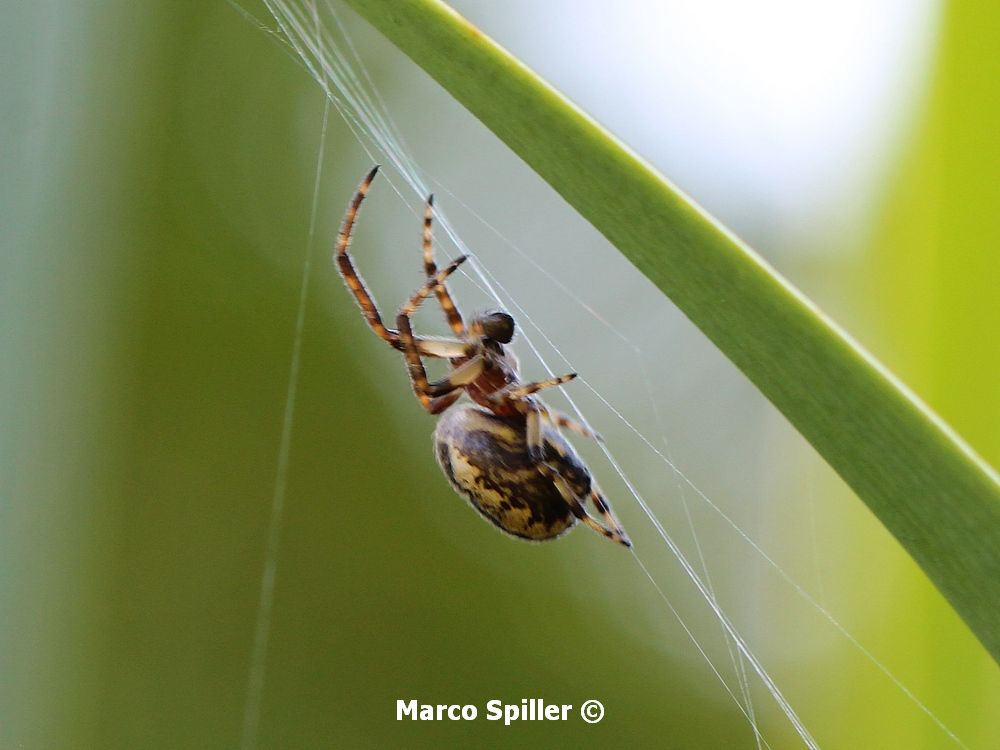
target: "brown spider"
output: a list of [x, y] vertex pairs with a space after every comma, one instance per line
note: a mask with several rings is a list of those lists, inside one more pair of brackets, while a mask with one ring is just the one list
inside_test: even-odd
[[[580, 521], [610, 539], [630, 548], [631, 542], [584, 463], [557, 429], [563, 426], [585, 437], [601, 439], [586, 427], [548, 408], [534, 393], [573, 380], [575, 373], [527, 384], [519, 381], [517, 357], [506, 346], [514, 336], [514, 319], [501, 309], [477, 315], [466, 325], [444, 282], [467, 258], [462, 255], [439, 272], [433, 256], [432, 240], [433, 196], [427, 199], [423, 230], [424, 285], [398, 310], [396, 331], [385, 326], [373, 298], [352, 263], [348, 250], [356, 214], [377, 172], [378, 165], [367, 174], [348, 207], [339, 235], [335, 255], [338, 269], [358, 303], [370, 327], [383, 340], [404, 354], [414, 393], [427, 412], [439, 415], [466, 393], [475, 404], [464, 404], [440, 416], [435, 432], [437, 458], [454, 489], [502, 531], [527, 540], [542, 541], [558, 537]], [[416, 337], [412, 330], [410, 317], [430, 294], [436, 294], [455, 339]], [[429, 383], [423, 357], [448, 359], [451, 369], [447, 377]], [[589, 515], [584, 505], [589, 499], [606, 525]]]

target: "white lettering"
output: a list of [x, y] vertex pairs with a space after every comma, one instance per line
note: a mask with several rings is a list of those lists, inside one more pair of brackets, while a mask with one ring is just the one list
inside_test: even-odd
[[491, 721], [499, 720], [502, 715], [501, 707], [502, 703], [500, 700], [490, 700], [487, 704], [487, 711], [486, 718]]
[[417, 718], [417, 703], [416, 699], [413, 699], [408, 702], [401, 700], [397, 700], [397, 721], [401, 721], [404, 716], [410, 716], [410, 718], [416, 720]]
[[510, 704], [504, 705], [504, 722], [505, 726], [509, 726], [512, 721], [517, 721], [519, 714], [519, 706]]
[[[541, 698], [521, 699], [519, 703], [508, 704], [498, 699], [491, 699], [486, 704], [486, 719], [490, 721], [503, 720], [505, 727], [520, 721], [567, 721], [573, 708], [572, 704], [548, 704]], [[472, 721], [478, 719], [479, 709], [475, 704], [423, 704], [414, 699], [407, 700], [396, 699], [396, 718], [398, 722], [408, 718], [415, 721]]]
[[407, 701], [397, 699], [396, 716], [398, 722], [405, 718], [424, 721], [441, 721], [446, 719], [451, 721], [466, 720], [476, 720], [479, 711], [475, 705], [467, 704], [463, 705], [457, 704], [421, 704], [415, 699]]

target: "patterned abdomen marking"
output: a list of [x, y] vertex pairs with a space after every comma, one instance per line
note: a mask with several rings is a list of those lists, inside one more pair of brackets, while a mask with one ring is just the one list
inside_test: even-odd
[[[435, 432], [436, 452], [439, 463], [455, 490], [464, 497], [487, 519], [503, 531], [523, 539], [541, 541], [558, 537], [574, 525], [576, 519], [552, 480], [541, 473], [528, 454], [525, 421], [520, 415], [500, 417], [478, 406], [464, 405], [447, 412], [440, 418]], [[592, 480], [588, 471], [572, 448], [559, 434], [545, 430], [545, 461], [558, 469], [578, 497], [587, 498]]]

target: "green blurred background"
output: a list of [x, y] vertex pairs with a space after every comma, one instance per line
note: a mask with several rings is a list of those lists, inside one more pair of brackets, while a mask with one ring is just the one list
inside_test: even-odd
[[[43, 0], [0, 5], [0, 613], [0, 748], [231, 748], [240, 741], [324, 103], [319, 88], [281, 47], [226, 3]], [[370, 161], [334, 113], [327, 136], [266, 674], [258, 746], [270, 748], [648, 746], [678, 748], [756, 747], [748, 724], [631, 556], [582, 529], [551, 545], [528, 546], [493, 533], [449, 489], [431, 457], [432, 420], [413, 401], [399, 357], [371, 336], [326, 259], [346, 200]], [[616, 20], [598, 5], [468, 2], [456, 6], [586, 106], [746, 239], [889, 365], [995, 465], [1000, 459], [999, 145], [1000, 5], [986, 0], [894, 8], [912, 21], [893, 39], [855, 37], [878, 90], [861, 71], [841, 78], [861, 116], [841, 122], [824, 115], [823, 85], [859, 51], [844, 43], [820, 74], [792, 55], [771, 62], [800, 76], [793, 85], [772, 74], [779, 109], [726, 71], [775, 72], [726, 46], [746, 35], [762, 56], [782, 39], [819, 39], [866, 20], [857, 3], [805, 18], [793, 3], [764, 4], [780, 20], [749, 29], [717, 2], [708, 25], [670, 5], [627, 3]], [[972, 748], [1000, 748], [1000, 672], [895, 542], [752, 387], [590, 227], [414, 67], [347, 11], [341, 12], [413, 153], [440, 182], [439, 201], [483, 261], [580, 372]], [[581, 383], [572, 392], [684, 551], [697, 562], [689, 512], [720, 601], [823, 748], [948, 748], [956, 745], [749, 547]], [[384, 181], [367, 204], [357, 231], [357, 261], [388, 310], [419, 282], [418, 222]], [[581, 444], [658, 582], [731, 686], [733, 670], [717, 625], [598, 450]], [[595, 697], [607, 707], [603, 723], [395, 722], [395, 699], [478, 704], [526, 697], [576, 705]], [[771, 748], [801, 746], [764, 689], [753, 685], [754, 707]], [[676, 37], [719, 63], [715, 76], [668, 43]], [[489, 303], [467, 279], [457, 284], [458, 298], [473, 308]], [[487, 221], [552, 275], [541, 275], [482, 221]], [[821, 120], [833, 138], [797, 140]], [[544, 372], [522, 343], [525, 376]], [[701, 127], [690, 111], [732, 130]]]

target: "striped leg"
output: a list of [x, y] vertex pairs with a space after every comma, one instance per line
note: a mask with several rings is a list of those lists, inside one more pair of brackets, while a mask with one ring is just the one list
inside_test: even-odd
[[597, 486], [596, 483], [592, 483], [592, 488], [590, 498], [594, 505], [604, 524], [616, 532], [616, 541], [628, 547], [632, 546], [631, 542], [628, 536], [603, 493]]
[[[359, 209], [379, 168], [375, 166], [367, 175], [360, 185], [348, 208], [338, 236], [334, 257], [340, 273], [349, 289], [354, 296], [368, 324], [379, 337], [398, 350], [403, 351], [403, 345], [398, 332], [385, 326], [373, 297], [367, 288], [364, 281], [356, 269], [348, 252], [354, 223]], [[415, 344], [422, 356], [445, 358], [459, 358], [467, 356], [471, 353], [471, 347], [463, 342], [420, 338], [414, 337]]]
[[386, 328], [374, 300], [361, 277], [357, 272], [348, 253], [353, 227], [358, 210], [366, 195], [379, 169], [376, 164], [369, 172], [360, 185], [349, 205], [338, 235], [334, 257], [340, 273], [356, 300], [368, 324], [377, 335], [391, 345], [398, 346], [398, 334]]
[[400, 308], [397, 317], [397, 325], [401, 317], [408, 317], [414, 314], [426, 298], [467, 260], [469, 256], [459, 256], [444, 269], [438, 272], [435, 276], [428, 279], [426, 283], [415, 292], [404, 306]]
[[485, 369], [485, 362], [482, 357], [476, 356], [454, 369], [445, 377], [438, 381], [429, 384], [427, 391], [430, 395], [440, 395], [468, 385], [480, 377]]
[[456, 390], [451, 393], [431, 399], [427, 407], [427, 411], [433, 415], [438, 415], [458, 400], [462, 394], [462, 390]]
[[[540, 421], [548, 416], [546, 409], [542, 406], [530, 410], [527, 415], [526, 439], [529, 455], [536, 463], [539, 471], [553, 482], [574, 515], [583, 523], [599, 533], [615, 542], [631, 548], [631, 542], [603, 494], [592, 480], [590, 497], [605, 526], [588, 514], [582, 502], [575, 494], [555, 466], [543, 460], [544, 452], [543, 442], [544, 438]], [[557, 446], [553, 446], [561, 455], [562, 451]]]
[[575, 372], [541, 381], [533, 382], [525, 384], [516, 383], [505, 387], [497, 391], [491, 395], [491, 399], [495, 401], [500, 401], [508, 399], [516, 400], [524, 398], [544, 389], [561, 385], [574, 379], [578, 376]]
[[567, 483], [555, 468], [549, 464], [542, 463], [538, 465], [540, 471], [552, 481], [566, 502], [574, 516], [583, 523], [601, 535], [613, 541], [626, 547], [631, 547], [631, 542], [616, 520], [611, 516], [615, 523], [613, 528], [607, 528], [591, 516], [589, 514], [579, 499], [575, 496]]
[[[434, 194], [428, 196], [425, 209], [423, 229], [423, 253], [425, 277], [429, 279], [435, 277], [437, 273], [437, 266], [434, 258], [432, 230]], [[445, 283], [441, 283], [435, 288], [435, 292], [447, 320], [456, 337], [463, 338], [467, 332], [461, 315]]]
[[[455, 260], [423, 285], [400, 310], [397, 316], [397, 326], [413, 390], [420, 403], [431, 413], [438, 413], [434, 410], [441, 402], [441, 397], [446, 397], [466, 384], [476, 379], [482, 372], [483, 362], [480, 358], [475, 357], [454, 370], [448, 377], [434, 383], [428, 381], [425, 368], [413, 334], [410, 316], [414, 314], [426, 297], [466, 260], [464, 256]], [[442, 410], [454, 400], [437, 410]]]
[[583, 437], [595, 440], [602, 443], [604, 442], [603, 437], [597, 432], [559, 412], [551, 410], [546, 410], [543, 416], [549, 423], [561, 428], [565, 428], [570, 430]]

